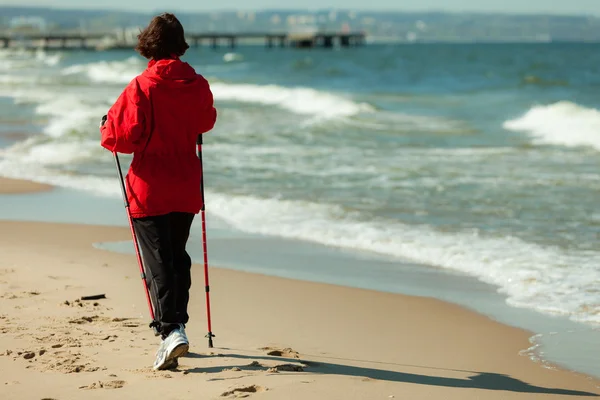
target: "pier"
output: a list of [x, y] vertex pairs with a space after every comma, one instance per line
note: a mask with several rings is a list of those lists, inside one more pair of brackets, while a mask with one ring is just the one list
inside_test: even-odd
[[[201, 33], [185, 34], [191, 48], [208, 47], [214, 49], [222, 47], [235, 48], [243, 41], [253, 43], [264, 43], [265, 48], [325, 48], [361, 46], [365, 44], [366, 36], [364, 32], [326, 32], [304, 33], [263, 33], [259, 32], [225, 33]], [[129, 49], [134, 48], [137, 40], [136, 35], [124, 30], [118, 33], [67, 33], [37, 34], [0, 34], [0, 48], [36, 48], [62, 50], [96, 50]]]

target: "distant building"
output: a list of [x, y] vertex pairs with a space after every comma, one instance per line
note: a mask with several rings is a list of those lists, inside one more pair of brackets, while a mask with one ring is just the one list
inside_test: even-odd
[[46, 20], [44, 18], [33, 16], [19, 16], [11, 19], [8, 24], [10, 28], [15, 30], [36, 31], [42, 31], [46, 30], [47, 26]]

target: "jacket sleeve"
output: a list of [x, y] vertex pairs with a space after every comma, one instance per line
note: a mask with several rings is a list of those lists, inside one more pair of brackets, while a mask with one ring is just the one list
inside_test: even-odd
[[104, 125], [100, 128], [101, 134], [101, 146], [111, 151], [130, 154], [141, 148], [145, 142], [148, 136], [149, 129], [148, 125], [150, 110], [149, 102], [147, 97], [140, 87], [135, 78], [125, 89], [114, 104], [107, 113], [107, 119]]
[[202, 77], [203, 89], [202, 95], [204, 96], [205, 100], [203, 103], [203, 107], [200, 113], [199, 130], [198, 134], [202, 134], [207, 132], [213, 129], [215, 125], [217, 118], [217, 111], [214, 105], [214, 98], [208, 82], [205, 78]]

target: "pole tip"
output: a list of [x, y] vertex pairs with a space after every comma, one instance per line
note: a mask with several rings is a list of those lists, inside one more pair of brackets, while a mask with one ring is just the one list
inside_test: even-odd
[[212, 338], [216, 336], [210, 332], [205, 336], [208, 338], [208, 344], [209, 348], [213, 348], [213, 342]]

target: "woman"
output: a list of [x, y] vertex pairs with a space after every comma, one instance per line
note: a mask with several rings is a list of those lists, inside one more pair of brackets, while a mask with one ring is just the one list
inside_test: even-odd
[[126, 178], [127, 194], [147, 273], [147, 281], [153, 301], [155, 320], [152, 325], [158, 330], [162, 339], [153, 367], [157, 370], [170, 368], [177, 365], [177, 358], [188, 352], [189, 344], [184, 328], [188, 320], [187, 308], [191, 283], [191, 260], [185, 249], [194, 215], [199, 213], [203, 202], [200, 191], [201, 167], [195, 151], [197, 136], [213, 129], [217, 116], [208, 82], [189, 65], [179, 59], [189, 47], [185, 40], [183, 26], [173, 14], [162, 14], [154, 18], [146, 29], [139, 34], [136, 50], [149, 61], [147, 69], [131, 81], [109, 111], [101, 128], [101, 145], [112, 152], [133, 154], [133, 160]]

